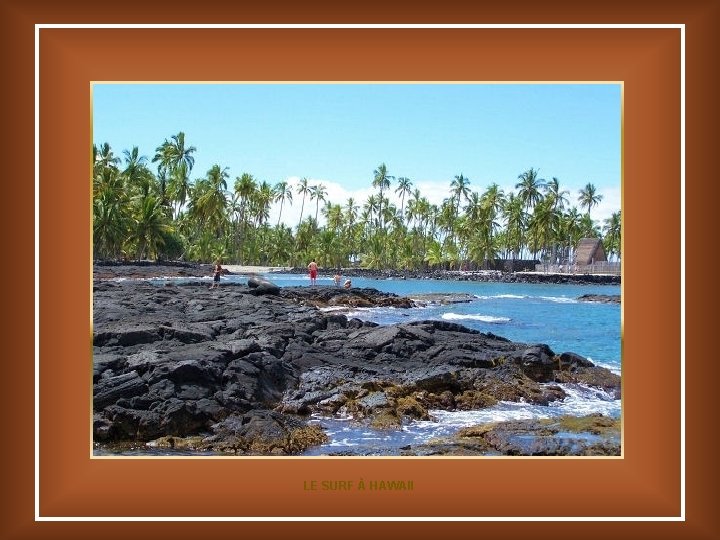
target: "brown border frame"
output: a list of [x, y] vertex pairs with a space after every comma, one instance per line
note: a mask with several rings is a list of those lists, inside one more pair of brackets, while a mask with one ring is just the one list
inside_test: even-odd
[[[41, 29], [40, 34], [40, 104], [42, 112], [41, 165], [67, 159], [66, 170], [79, 179], [88, 166], [74, 147], [62, 153], [43, 145], [44, 133], [62, 134], [78, 117], [80, 126], [87, 125], [88, 80], [117, 78], [117, 68], [131, 49], [158, 58], [166, 46], [177, 52], [184, 62], [205, 61], [192, 71], [195, 79], [217, 80], [224, 66], [231, 80], [322, 79], [330, 74], [334, 80], [369, 80], [381, 70], [380, 79], [419, 80], [430, 66], [440, 80], [457, 80], [470, 72], [470, 79], [508, 80], [519, 71], [533, 80], [568, 78], [568, 67], [591, 55], [591, 68], [575, 69], [570, 80], [625, 80], [625, 204], [631, 208], [636, 198], [632, 180], [653, 166], [651, 155], [637, 152], [639, 128], [656, 110], [679, 110], [680, 29], [599, 29], [578, 34], [575, 30], [513, 29], [357, 29], [351, 32], [333, 29], [201, 29], [113, 30], [110, 38], [91, 29]], [[419, 469], [416, 460], [379, 459], [347, 462], [339, 460], [304, 461], [301, 468], [294, 459], [254, 460], [183, 460], [181, 467], [197, 478], [212, 471], [208, 477], [241, 478], [252, 495], [239, 513], [230, 485], [195, 480], [196, 491], [215, 490], [219, 496], [209, 514], [217, 516], [263, 516], [312, 515], [320, 510], [312, 501], [325, 498], [320, 515], [345, 513], [348, 505], [358, 508], [350, 516], [414, 516], [427, 497], [472, 491], [479, 476], [492, 486], [496, 496], [479, 514], [470, 499], [436, 511], [439, 515], [512, 517], [530, 515], [680, 516], [678, 450], [663, 455], [640, 443], [660, 444], [659, 436], [679, 440], [679, 388], [674, 381], [662, 381], [663, 403], [652, 395], [640, 396], [638, 365], [626, 361], [625, 368], [624, 461], [550, 461], [538, 472], [537, 460], [452, 462], [425, 459]], [[72, 515], [82, 508], [91, 515], [108, 512], [104, 506], [77, 506], [71, 498], [51, 504], [51, 492], [72, 486], [73, 493], [99, 493], [102, 489], [96, 478], [121, 478], [142, 473], [143, 483], [175, 485], [177, 494], [188, 480], [173, 472], [173, 460], [93, 460], [79, 463], [69, 479], [59, 473], [70, 468], [54, 454], [41, 447], [41, 463], [59, 476], [42, 475], [40, 509], [43, 516]], [[78, 384], [86, 376], [85, 363], [50, 364], [41, 357], [40, 372], [54, 382], [51, 387], [41, 384], [40, 440], [58, 439], [61, 431], [68, 433], [64, 446], [73, 457], [87, 431], [77, 433], [66, 420], [87, 407], [89, 399], [81, 400]], [[412, 480], [417, 488], [409, 494], [304, 492], [305, 479], [372, 479], [390, 478]], [[183, 504], [181, 498], [169, 497], [153, 510], [148, 501], [127, 496], [131, 493], [115, 486], [117, 516], [163, 516], [205, 514], [195, 503]], [[520, 484], [549, 482], [564, 477], [561, 489], [583, 496], [566, 504], [559, 515], [550, 500], [539, 506], [534, 495], [515, 495], [516, 507], [511, 510], [506, 504]], [[653, 145], [665, 147], [668, 164], [652, 172], [672, 182], [671, 169], [679, 170], [680, 127], [678, 114], [671, 125], [653, 132]], [[625, 356], [639, 359], [637, 331], [631, 314], [638, 304], [633, 270], [626, 270], [624, 278]], [[579, 500], [596, 494], [594, 485], [580, 478], [613, 476], [636, 504], [614, 497], [590, 511]], [[474, 69], [464, 62], [449, 64], [446, 60], [469, 50], [478, 55], [494, 47], [507, 51], [512, 43], [521, 53], [503, 61], [483, 61]], [[90, 322], [92, 317], [78, 306], [58, 336], [75, 341], [66, 350], [81, 351], [85, 336], [77, 332], [82, 319], [74, 320], [76, 312]], [[77, 207], [77, 251], [73, 260], [87, 260], [90, 239], [80, 225], [91, 223], [87, 208]], [[644, 426], [636, 419], [662, 407], [667, 420], [662, 433]], [[255, 55], [228, 68], [219, 50], [256, 50]], [[267, 505], [281, 493], [298, 496], [292, 507], [275, 514]], [[554, 58], [550, 70], [532, 65], [541, 55], [526, 53], [537, 41], [547, 45], [541, 56]], [[634, 246], [637, 217], [632, 211], [625, 215], [625, 243]], [[362, 65], [368, 60], [368, 42], [391, 58], [387, 64]], [[87, 194], [87, 186], [78, 185], [63, 187], [76, 200]], [[648, 101], [652, 88], [675, 86], [676, 91]], [[157, 76], [157, 68], [135, 67], [140, 81]], [[625, 63], [607, 53], [608, 43], [622, 49]], [[73, 398], [60, 401], [59, 379], [63, 388], [73, 387]], [[659, 483], [655, 469], [675, 472]], [[165, 73], [176, 73], [182, 63], [170, 61]], [[68, 288], [57, 289], [59, 306]], [[635, 248], [623, 259], [630, 267]], [[81, 131], [73, 139], [91, 142]], [[641, 478], [627, 482], [629, 470]], [[40, 269], [41, 284], [49, 270]], [[80, 274], [65, 283], [80, 282]], [[475, 477], [461, 471], [476, 469]], [[566, 475], [576, 468], [583, 474]], [[647, 61], [655, 55], [661, 62]]]
[[[641, 262], [662, 251], [671, 261], [680, 259], [679, 42], [671, 29], [613, 31], [612, 48], [607, 41], [582, 47], [597, 30], [549, 31], [524, 42], [511, 30], [485, 31], [487, 50], [474, 42], [476, 32], [449, 32], [413, 43], [377, 32], [350, 50], [351, 79], [428, 80], [428, 76], [398, 77], [396, 67], [411, 54], [421, 55], [424, 74], [432, 64], [434, 80], [478, 78], [450, 75], [464, 66], [454, 59], [446, 63], [440, 49], [451, 45], [462, 49], [456, 59], [467, 58], [470, 51], [491, 51], [504, 62], [481, 80], [514, 80], [521, 71], [523, 80], [625, 80], [626, 86], [624, 194], [625, 234], [624, 317], [625, 404], [626, 458], [619, 461], [519, 461], [499, 472], [508, 461], [479, 461], [475, 476], [467, 461], [444, 463], [441, 478], [426, 461], [391, 464], [394, 471], [421, 477], [425, 485], [408, 497], [395, 494], [364, 500], [301, 494], [278, 486], [295, 486], [299, 478], [290, 461], [274, 463], [272, 474], [254, 476], [231, 468], [225, 460], [192, 465], [184, 461], [132, 461], [132, 471], [121, 471], [124, 461], [90, 461], [84, 443], [79, 453], [76, 441], [88, 438], [84, 419], [68, 420], [88, 405], [74, 380], [73, 363], [82, 364], [89, 347], [85, 327], [89, 306], [77, 298], [87, 298], [87, 208], [82, 205], [88, 143], [87, 79], [109, 79], [105, 65], [93, 62], [94, 55], [128, 50], [110, 37], [118, 32], [53, 30], [41, 40], [40, 203], [40, 322], [41, 402], [40, 515], [74, 516], [83, 515], [142, 515], [126, 509], [148, 510], [149, 515], [199, 515], [179, 510], [176, 494], [194, 488], [187, 500], [193, 510], [215, 503], [197, 483], [212, 477], [214, 493], [227, 489], [226, 509], [267, 509], [285, 504], [296, 516], [329, 515], [370, 515], [441, 515], [437, 501], [447, 501], [457, 515], [514, 515], [532, 496], [533, 507], [523, 515], [553, 516], [561, 505], [564, 515], [679, 516], [679, 370], [681, 309], [680, 266], [667, 268], [662, 275], [644, 273]], [[711, 198], [692, 190], [709, 166], [713, 139], [709, 120], [717, 110], [703, 78], [714, 72], [709, 51], [718, 49], [712, 30], [719, 12], [710, 2], [688, 2], [677, 8], [667, 3], [641, 21], [632, 8], [622, 12], [630, 21], [685, 23], [687, 52], [687, 122], [686, 179], [686, 205], [698, 216], [707, 215]], [[2, 8], [2, 36], [22, 47], [2, 47], [3, 64], [11, 65], [19, 84], [7, 92], [3, 104], [14, 128], [13, 157], [29, 162], [31, 141], [32, 24], [62, 19], [38, 6], [7, 2]], [[711, 538], [718, 524], [710, 511], [712, 466], [708, 449], [688, 444], [686, 522], [625, 524], [661, 537], [680, 534]], [[2, 467], [14, 495], [2, 509], [2, 531], [17, 536], [50, 532], [51, 524], [32, 524], [32, 463], [26, 452], [2, 448]], [[704, 413], [698, 396], [710, 390], [710, 381], [699, 374], [702, 344], [699, 338], [709, 321], [687, 309], [687, 352], [695, 361], [688, 372], [687, 435], [700, 435]], [[32, 441], [32, 369], [27, 347], [17, 347], [19, 362], [9, 367], [16, 381], [13, 429], [19, 440]], [[315, 62], [297, 56], [297, 40], [282, 80], [323, 79], [321, 66], [333, 65], [321, 37], [303, 41]], [[11, 188], [19, 205], [3, 216], [4, 230], [34, 230], [28, 218], [32, 192], [29, 181]], [[26, 292], [10, 291], [18, 307], [11, 329], [29, 343], [33, 317]], [[589, 531], [581, 524], [512, 524], [503, 524], [516, 532]], [[688, 213], [687, 252], [702, 247], [702, 226]], [[246, 49], [280, 55], [283, 46], [273, 38], [257, 49], [258, 29]], [[13, 251], [27, 273], [27, 261], [36, 260], [26, 241]], [[387, 56], [362, 57], [368, 42], [384, 42]], [[688, 306], [703, 307], [697, 284], [687, 284]], [[322, 475], [340, 479], [347, 471], [323, 460]], [[207, 38], [214, 48], [228, 46], [226, 31]], [[266, 65], [256, 69], [270, 75], [252, 79], [277, 80], [277, 72]], [[604, 490], [586, 493], [588, 473]], [[28, 167], [9, 166], [16, 178], [28, 178]], [[372, 460], [372, 474], [382, 475], [386, 465], [382, 460]], [[333, 31], [333, 46], [354, 31]], [[322, 76], [291, 76], [303, 67]], [[647, 189], [648, 178], [664, 189], [658, 194]], [[598, 523], [592, 531], [606, 532], [616, 524]], [[548, 22], [561, 22], [574, 14], [569, 11]], [[630, 365], [629, 359], [642, 359], [644, 370]], [[151, 37], [134, 42], [136, 49], [149, 44]], [[388, 532], [398, 531], [397, 524], [384, 524]], [[281, 59], [273, 55], [271, 66], [277, 68]], [[327, 524], [322, 530], [347, 530]], [[561, 60], [576, 55], [569, 67]], [[208, 510], [227, 516], [219, 506]], [[112, 488], [112, 498], [98, 487]], [[186, 532], [201, 530], [185, 523]], [[117, 529], [133, 530], [130, 522]], [[569, 483], [573, 496], [564, 497]]]

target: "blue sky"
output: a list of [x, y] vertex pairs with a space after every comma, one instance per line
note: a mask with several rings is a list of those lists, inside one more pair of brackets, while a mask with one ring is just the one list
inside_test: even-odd
[[[352, 195], [361, 205], [370, 195], [374, 169], [384, 161], [391, 176], [409, 178], [431, 202], [438, 204], [449, 195], [449, 183], [459, 173], [470, 179], [470, 189], [482, 192], [494, 181], [507, 192], [514, 189], [518, 175], [532, 166], [543, 179], [559, 178], [561, 188], [569, 191], [571, 204], [577, 204], [578, 191], [590, 181], [604, 197], [602, 203], [591, 211], [594, 220], [601, 221], [620, 209], [621, 147], [621, 90], [619, 84], [152, 84], [94, 84], [93, 89], [93, 143], [109, 143], [118, 156], [135, 145], [150, 161], [160, 143], [183, 130], [187, 144], [197, 147], [191, 178], [200, 178], [215, 164], [228, 168], [230, 189], [236, 177], [246, 172], [273, 185], [284, 179], [294, 183], [301, 177], [326, 186], [329, 201], [343, 203]], [[286, 203], [282, 220], [295, 226], [300, 210], [300, 199], [297, 195], [291, 208]], [[271, 214], [271, 223], [277, 218], [276, 209]]]

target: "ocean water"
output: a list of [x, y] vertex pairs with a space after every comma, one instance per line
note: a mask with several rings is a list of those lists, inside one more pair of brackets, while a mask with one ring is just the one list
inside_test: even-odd
[[[428, 306], [408, 309], [390, 308], [357, 309], [344, 313], [348, 316], [384, 324], [432, 319], [455, 322], [483, 332], [489, 332], [512, 340], [530, 344], [545, 343], [557, 353], [574, 352], [618, 374], [622, 371], [621, 344], [621, 305], [577, 301], [579, 296], [587, 294], [620, 295], [620, 285], [529, 284], [410, 279], [377, 279], [353, 277], [353, 288], [370, 287], [412, 298], [438, 293], [470, 295], [471, 302]], [[311, 449], [305, 455], [347, 454], [370, 455], [397, 455], [399, 448], [412, 444], [420, 444], [436, 437], [449, 436], [461, 428], [493, 421], [547, 418], [567, 414], [579, 416], [596, 412], [619, 418], [622, 403], [600, 390], [579, 385], [561, 385], [568, 395], [563, 401], [541, 406], [524, 403], [501, 402], [493, 407], [477, 411], [429, 411], [433, 420], [413, 422], [394, 431], [378, 431], [360, 426], [350, 418], [314, 418], [328, 433], [330, 441], [321, 447]], [[291, 274], [270, 274], [261, 276], [280, 286], [309, 286], [308, 276]], [[225, 282], [247, 282], [247, 275], [223, 276]], [[318, 286], [335, 286], [330, 276], [318, 276]]]
[[[471, 295], [471, 302], [406, 309], [396, 308], [357, 309], [344, 313], [348, 316], [384, 324], [430, 319], [451, 321], [484, 332], [490, 332], [512, 340], [531, 344], [546, 343], [557, 353], [575, 352], [619, 374], [621, 369], [620, 305], [577, 301], [578, 297], [587, 294], [620, 295], [620, 285], [594, 285], [493, 283], [445, 280], [399, 279], [373, 279], [353, 277], [353, 288], [369, 287], [411, 298], [422, 299], [422, 295], [439, 293]], [[265, 278], [280, 286], [301, 286], [310, 284], [307, 276], [284, 274], [267, 274]], [[318, 286], [335, 286], [330, 277], [318, 277]], [[227, 281], [247, 281], [247, 277], [233, 276]]]
[[581, 416], [585, 414], [599, 413], [618, 418], [620, 414], [620, 401], [614, 399], [603, 391], [580, 385], [560, 385], [569, 396], [561, 402], [552, 403], [548, 406], [533, 405], [525, 403], [501, 402], [497, 405], [486, 409], [473, 411], [448, 411], [438, 410], [430, 411], [431, 421], [416, 421], [408, 424], [397, 430], [375, 430], [368, 428], [359, 428], [350, 418], [344, 419], [317, 417], [313, 421], [323, 427], [331, 440], [325, 445], [310, 449], [304, 454], [310, 456], [343, 454], [363, 455], [397, 455], [402, 447], [422, 444], [434, 438], [451, 436], [460, 429], [484, 423], [512, 420], [544, 419], [565, 415]]
[[[620, 285], [529, 284], [410, 279], [375, 279], [352, 277], [353, 287], [370, 287], [408, 297], [422, 299], [422, 295], [440, 293], [470, 295], [471, 302], [428, 306], [408, 309], [390, 308], [357, 309], [347, 312], [347, 316], [384, 324], [431, 319], [452, 321], [483, 332], [488, 332], [527, 344], [546, 343], [557, 353], [574, 352], [621, 375], [621, 305], [577, 301], [578, 297], [587, 294], [620, 295]], [[319, 417], [315, 419], [328, 433], [331, 442], [310, 450], [305, 455], [343, 454], [352, 453], [360, 455], [394, 455], [403, 446], [422, 443], [437, 437], [450, 436], [461, 428], [494, 421], [549, 418], [566, 414], [579, 416], [592, 413], [600, 413], [614, 417], [620, 417], [621, 402], [601, 390], [577, 385], [561, 385], [568, 395], [567, 399], [544, 406], [521, 403], [501, 402], [493, 407], [477, 411], [429, 411], [433, 420], [412, 422], [399, 430], [381, 431], [358, 427], [352, 418], [344, 419]], [[280, 286], [308, 285], [308, 276], [271, 274], [265, 277]], [[334, 286], [331, 277], [319, 277], [318, 285]]]

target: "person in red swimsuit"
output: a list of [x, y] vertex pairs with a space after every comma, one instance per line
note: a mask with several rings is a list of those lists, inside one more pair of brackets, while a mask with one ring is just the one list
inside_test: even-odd
[[316, 285], [316, 281], [318, 272], [318, 266], [314, 258], [309, 264], [308, 267], [309, 272], [310, 276], [311, 286], [312, 286]]

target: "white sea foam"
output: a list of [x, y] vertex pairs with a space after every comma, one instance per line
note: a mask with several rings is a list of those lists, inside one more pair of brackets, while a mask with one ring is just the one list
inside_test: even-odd
[[488, 323], [494, 323], [496, 324], [510, 322], [512, 319], [505, 317], [498, 317], [487, 315], [477, 315], [469, 314], [467, 315], [454, 313], [450, 312], [451, 313], [445, 313], [441, 315], [441, 318], [445, 320], [475, 320]]
[[548, 418], [552, 416], [549, 408], [526, 403], [500, 402], [494, 406], [486, 409], [466, 411], [456, 411], [434, 410], [429, 411], [431, 417], [435, 419], [436, 423], [431, 421], [417, 422], [419, 428], [432, 428], [438, 424], [443, 426], [447, 429], [453, 430], [485, 423], [518, 420], [526, 420], [544, 418]]
[[564, 400], [551, 403], [550, 407], [557, 410], [560, 414], [565, 414], [577, 416], [581, 416], [594, 413], [600, 413], [610, 416], [619, 416], [621, 411], [621, 401], [614, 399], [614, 397], [601, 389], [579, 384], [562, 384], [559, 386], [569, 395]]
[[572, 298], [564, 297], [542, 296], [538, 298], [540, 298], [547, 301], [559, 303], [570, 304], [578, 303], [578, 299]]
[[483, 300], [500, 299], [524, 299], [529, 297], [523, 295], [503, 294], [497, 295], [475, 295], [475, 298]]
[[431, 421], [415, 421], [402, 427], [401, 431], [378, 432], [357, 426], [345, 419], [341, 420], [314, 415], [317, 421], [324, 424], [331, 441], [323, 447], [330, 448], [361, 446], [374, 448], [391, 447], [399, 447], [409, 444], [422, 444], [434, 438], [451, 436], [460, 429], [485, 423], [521, 420], [544, 419], [565, 415], [582, 416], [594, 413], [601, 413], [608, 416], [619, 417], [621, 412], [621, 402], [602, 390], [578, 384], [559, 384], [568, 395], [564, 400], [551, 403], [547, 406], [537, 405], [524, 402], [500, 402], [494, 406], [482, 410], [461, 411], [430, 410]]
[[358, 442], [353, 441], [347, 438], [345, 438], [341, 440], [333, 440], [326, 446], [335, 447], [350, 447], [359, 446], [360, 443]]
[[564, 400], [551, 403], [547, 406], [536, 405], [523, 402], [518, 403], [501, 401], [497, 405], [484, 409], [468, 411], [454, 411], [434, 410], [428, 411], [435, 421], [428, 421], [416, 422], [416, 429], [421, 431], [428, 430], [436, 431], [441, 425], [444, 430], [453, 430], [484, 423], [519, 420], [542, 419], [564, 415], [581, 416], [597, 413], [616, 417], [620, 415], [621, 407], [621, 402], [601, 389], [575, 384], [571, 385], [561, 384], [560, 387], [566, 392], [567, 396]]
[[349, 311], [344, 315], [349, 318], [356, 318], [365, 319], [372, 310], [376, 310], [379, 308], [354, 308], [353, 310]]
[[597, 366], [606, 368], [616, 375], [621, 375], [621, 369], [615, 364], [610, 364], [610, 363], [593, 360], [591, 357], [587, 357], [587, 359]]
[[326, 307], [323, 307], [319, 308], [320, 311], [325, 312], [348, 311], [346, 310], [350, 309], [346, 306], [330, 306]]

